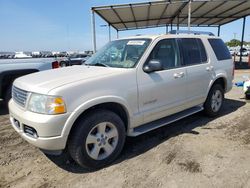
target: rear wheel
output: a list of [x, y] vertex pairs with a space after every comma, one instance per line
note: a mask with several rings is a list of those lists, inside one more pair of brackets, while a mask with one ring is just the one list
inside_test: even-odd
[[61, 61], [60, 64], [61, 67], [65, 67], [68, 66], [68, 65], [66, 61]]
[[245, 98], [249, 100], [250, 98], [250, 94], [245, 94]]
[[211, 88], [205, 103], [204, 106], [204, 110], [206, 114], [207, 115], [211, 117], [217, 116], [219, 113], [222, 107], [224, 99], [224, 91], [221, 85], [217, 84]]
[[110, 111], [104, 110], [97, 110], [88, 114], [81, 119], [77, 122], [69, 139], [68, 145], [68, 149], [71, 156], [80, 166], [91, 169], [96, 169], [101, 168], [109, 164], [115, 160], [122, 150], [125, 140], [125, 127], [123, 122], [120, 117], [116, 114]]

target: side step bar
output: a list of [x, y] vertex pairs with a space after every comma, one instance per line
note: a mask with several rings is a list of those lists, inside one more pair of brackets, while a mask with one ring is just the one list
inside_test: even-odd
[[196, 113], [203, 110], [204, 108], [200, 106], [197, 106], [193, 107], [175, 114], [168, 116], [152, 122], [148, 123], [147, 123], [136, 128], [134, 128], [132, 132], [130, 132], [128, 136], [137, 136], [145, 133], [158, 128], [169, 124]]

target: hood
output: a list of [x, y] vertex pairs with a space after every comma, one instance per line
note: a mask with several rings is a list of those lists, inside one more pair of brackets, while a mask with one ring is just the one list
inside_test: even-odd
[[71, 83], [79, 81], [81, 81], [93, 78], [103, 77], [111, 74], [115, 74], [123, 69], [105, 67], [89, 66], [70, 66], [72, 67], [68, 67], [56, 69], [30, 74], [19, 78], [15, 80], [14, 85], [19, 88], [28, 91], [43, 94], [48, 94], [49, 91], [55, 88]]

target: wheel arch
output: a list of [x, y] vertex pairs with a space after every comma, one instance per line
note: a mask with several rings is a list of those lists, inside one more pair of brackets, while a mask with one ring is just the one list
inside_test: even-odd
[[78, 107], [70, 116], [67, 120], [65, 124], [63, 129], [62, 134], [63, 137], [67, 137], [67, 140], [76, 122], [81, 118], [91, 112], [97, 109], [106, 109], [111, 111], [117, 114], [123, 121], [125, 125], [126, 130], [128, 129], [130, 125], [130, 121], [131, 113], [129, 109], [128, 110], [128, 106], [125, 101], [125, 100], [122, 99], [117, 97], [108, 97], [104, 99], [93, 99], [90, 101], [86, 102]]
[[223, 88], [224, 92], [226, 92], [227, 88], [227, 79], [225, 75], [224, 74], [220, 74], [222, 75], [219, 75], [214, 79], [210, 82], [207, 93], [207, 97], [209, 92], [210, 91], [213, 86], [213, 85], [218, 84], [220, 84]]
[[40, 71], [36, 69], [20, 69], [22, 70], [17, 70], [5, 71], [0, 74], [0, 98], [3, 98], [4, 96], [4, 92], [10, 85], [11, 84], [12, 84], [15, 79], [22, 76], [33, 73]]

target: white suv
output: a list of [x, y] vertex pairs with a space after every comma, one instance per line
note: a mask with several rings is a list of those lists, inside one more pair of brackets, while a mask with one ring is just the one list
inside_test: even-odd
[[234, 68], [230, 53], [221, 39], [213, 36], [186, 34], [173, 35], [166, 35], [134, 37], [112, 41], [102, 48], [83, 65], [36, 73], [19, 78], [14, 82], [12, 95], [13, 99], [9, 102], [10, 118], [13, 127], [25, 140], [47, 152], [59, 153], [58, 151], [67, 150], [71, 156], [79, 165], [89, 168], [100, 168], [112, 162], [122, 150], [126, 136], [136, 136], [165, 125], [202, 110], [210, 116], [216, 116], [220, 111], [223, 103], [224, 93], [229, 91], [232, 87]]

